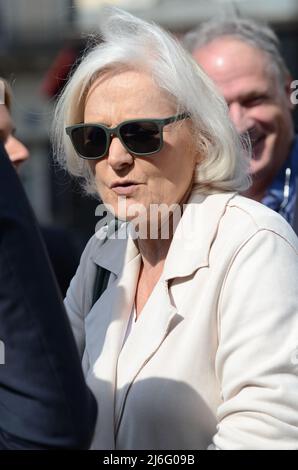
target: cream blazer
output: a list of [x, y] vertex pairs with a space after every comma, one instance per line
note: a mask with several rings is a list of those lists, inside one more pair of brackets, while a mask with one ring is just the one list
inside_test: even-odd
[[[192, 196], [176, 229], [165, 263], [163, 273], [127, 340], [123, 343], [134, 299], [140, 264], [140, 255], [131, 237], [125, 237], [126, 226], [122, 227], [118, 239], [102, 239], [105, 229], [101, 229], [88, 243], [77, 272], [70, 285], [65, 303], [81, 357], [86, 380], [98, 402], [98, 417], [92, 449], [298, 449], [298, 246], [296, 234], [279, 215], [258, 203], [233, 193]], [[96, 264], [111, 271], [108, 288], [91, 309]]]

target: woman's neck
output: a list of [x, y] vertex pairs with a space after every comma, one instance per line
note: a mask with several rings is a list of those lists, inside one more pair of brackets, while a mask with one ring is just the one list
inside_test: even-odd
[[162, 220], [158, 219], [157, 224], [152, 224], [157, 227], [157, 230], [152, 232], [150, 229], [150, 222], [145, 233], [149, 234], [154, 233], [158, 236], [152, 237], [148, 236], [143, 238], [138, 238], [136, 243], [137, 243], [142, 259], [143, 264], [143, 268], [145, 272], [163, 265], [168, 253], [176, 228], [182, 216], [184, 206], [190, 195], [192, 186], [189, 187], [179, 204], [180, 211], [177, 218], [177, 213], [170, 211], [168, 215]]
[[166, 258], [172, 240], [172, 236], [167, 239], [149, 239], [145, 240], [141, 239], [138, 240], [138, 246], [141, 256], [145, 271], [149, 270], [163, 264]]

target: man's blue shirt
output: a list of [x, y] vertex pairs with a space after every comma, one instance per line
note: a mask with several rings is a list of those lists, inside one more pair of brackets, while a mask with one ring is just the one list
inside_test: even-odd
[[298, 169], [298, 134], [293, 143], [291, 151], [288, 158], [266, 193], [262, 201], [262, 203], [280, 214], [292, 225], [294, 217], [296, 200]]

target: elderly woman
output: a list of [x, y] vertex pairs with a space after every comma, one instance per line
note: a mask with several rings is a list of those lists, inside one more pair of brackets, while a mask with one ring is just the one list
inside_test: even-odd
[[[98, 400], [98, 418], [92, 449], [293, 449], [298, 447], [298, 386], [297, 369], [298, 315], [298, 279], [297, 238], [288, 224], [277, 214], [258, 203], [237, 195], [249, 185], [247, 170], [249, 161], [229, 120], [226, 105], [208, 78], [174, 39], [160, 28], [113, 8], [105, 18], [102, 41], [88, 52], [68, 83], [59, 101], [55, 118], [56, 153], [72, 174], [80, 177], [86, 191], [98, 194], [104, 203], [123, 223], [113, 237], [103, 226], [87, 245], [77, 272], [71, 283], [65, 302], [80, 353], [87, 382]], [[97, 270], [109, 272], [108, 286], [93, 304]]]

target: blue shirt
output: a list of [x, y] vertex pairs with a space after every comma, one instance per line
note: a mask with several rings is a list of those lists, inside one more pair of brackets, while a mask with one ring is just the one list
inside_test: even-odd
[[292, 146], [292, 148], [288, 158], [271, 185], [268, 189], [264, 197], [261, 202], [268, 207], [282, 215], [292, 226], [294, 217], [297, 189], [298, 165], [298, 135], [297, 135]]

